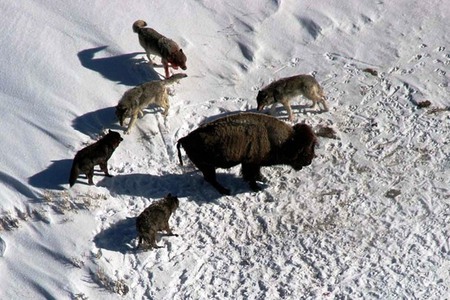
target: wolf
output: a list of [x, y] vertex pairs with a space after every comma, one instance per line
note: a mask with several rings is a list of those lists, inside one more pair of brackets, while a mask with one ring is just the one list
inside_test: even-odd
[[325, 96], [323, 90], [315, 78], [310, 75], [298, 75], [290, 77], [284, 78], [275, 81], [268, 85], [258, 92], [257, 99], [257, 110], [260, 111], [267, 105], [272, 104], [271, 113], [273, 116], [275, 112], [275, 107], [277, 103], [281, 103], [287, 111], [289, 116], [289, 120], [293, 122], [293, 116], [290, 104], [291, 99], [297, 96], [302, 95], [308, 99], [313, 101], [311, 108], [315, 106], [316, 104], [321, 103], [323, 107], [323, 111], [329, 111], [325, 100]]
[[[158, 231], [165, 230], [169, 236], [179, 236], [173, 233], [169, 226], [168, 222], [170, 217], [179, 206], [179, 199], [169, 193], [169, 194], [162, 199], [155, 202], [148, 206], [136, 219], [136, 227], [138, 234], [138, 248], [143, 248], [147, 249], [156, 248], [162, 248], [156, 244], [156, 235]], [[142, 246], [146, 243], [146, 247]]]
[[152, 104], [160, 106], [164, 109], [163, 114], [165, 117], [168, 115], [169, 101], [167, 86], [176, 83], [181, 79], [187, 77], [187, 74], [179, 73], [171, 76], [170, 78], [162, 80], [150, 81], [127, 90], [124, 94], [116, 107], [115, 113], [121, 126], [123, 126], [125, 118], [129, 117], [131, 118], [127, 128], [124, 133], [128, 135], [134, 125], [138, 117], [143, 117], [143, 110]]
[[147, 28], [147, 23], [141, 19], [134, 22], [132, 27], [134, 32], [138, 34], [140, 44], [144, 49], [150, 62], [152, 63], [152, 59], [150, 57], [151, 54], [161, 57], [161, 61], [164, 67], [165, 73], [165, 77], [169, 78], [169, 63], [172, 68], [177, 69], [179, 67], [183, 70], [187, 70], [186, 63], [187, 59], [182, 49], [178, 45], [177, 43], [159, 33], [155, 30], [151, 28]]
[[96, 142], [78, 151], [74, 159], [70, 173], [69, 182], [71, 188], [74, 185], [80, 173], [87, 175], [89, 185], [93, 185], [94, 166], [99, 165], [101, 170], [109, 177], [113, 176], [109, 174], [107, 162], [112, 155], [114, 151], [123, 140], [119, 133], [110, 130], [106, 135]]

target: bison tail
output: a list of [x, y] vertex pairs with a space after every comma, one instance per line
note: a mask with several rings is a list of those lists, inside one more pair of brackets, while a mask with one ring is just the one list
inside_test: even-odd
[[177, 144], [178, 155], [179, 161], [181, 166], [183, 166], [182, 156], [181, 155], [181, 151], [180, 149], [182, 145], [182, 139], [180, 139]]
[[74, 160], [71, 170], [69, 180], [70, 187], [71, 187], [75, 184], [76, 180], [77, 179], [79, 175], [79, 170], [78, 165]]

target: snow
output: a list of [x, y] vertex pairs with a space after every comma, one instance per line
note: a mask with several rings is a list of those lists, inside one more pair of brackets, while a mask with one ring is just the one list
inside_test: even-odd
[[[0, 299], [441, 299], [450, 295], [450, 192], [449, 188], [450, 150], [449, 76], [450, 54], [450, 7], [443, 1], [293, 1], [176, 1], [63, 1], [0, 1], [2, 36], [0, 82], [2, 110], [0, 189]], [[329, 113], [308, 109], [309, 101], [298, 99], [291, 101], [297, 122], [305, 122], [316, 129], [327, 125], [337, 131], [337, 139], [321, 138], [313, 164], [297, 172], [286, 166], [263, 167], [263, 174], [270, 180], [259, 193], [251, 192], [239, 174], [239, 167], [219, 171], [218, 180], [233, 191], [231, 197], [218, 194], [184, 156], [185, 166], [179, 166], [175, 142], [203, 122], [237, 111], [255, 111], [257, 91], [274, 80], [297, 74], [314, 74], [328, 96]], [[180, 45], [187, 56], [187, 77], [171, 88], [169, 116], [165, 121], [159, 111], [149, 111], [126, 136], [114, 116], [114, 108], [124, 91], [144, 81], [160, 79], [163, 67], [150, 67], [130, 25], [139, 18]], [[99, 138], [107, 129], [119, 131], [124, 139], [108, 162], [113, 178], [94, 176], [95, 186], [87, 186], [83, 177], [70, 189], [67, 180], [74, 153]], [[169, 221], [178, 237], [161, 236], [157, 243], [165, 247], [147, 252], [137, 251], [135, 219], [149, 204], [171, 192], [179, 197], [181, 205]], [[276, 116], [288, 123], [286, 112], [280, 105]], [[430, 101], [431, 107], [418, 108], [419, 102]], [[378, 72], [376, 77], [365, 71], [368, 67]]]

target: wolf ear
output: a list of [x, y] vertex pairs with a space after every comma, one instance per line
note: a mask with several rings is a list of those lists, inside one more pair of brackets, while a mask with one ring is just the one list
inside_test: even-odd
[[168, 193], [166, 197], [168, 198], [172, 197], [172, 194], [170, 193]]
[[113, 132], [109, 129], [108, 132], [109, 133]]

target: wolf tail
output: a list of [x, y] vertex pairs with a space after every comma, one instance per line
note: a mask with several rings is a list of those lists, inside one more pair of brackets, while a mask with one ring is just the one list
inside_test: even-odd
[[71, 170], [69, 180], [70, 187], [71, 187], [75, 184], [76, 180], [78, 177], [80, 172], [79, 169], [78, 164], [74, 161]]
[[141, 20], [138, 20], [134, 22], [132, 26], [133, 32], [138, 33], [139, 33], [140, 30], [146, 26], [147, 26], [147, 23], [145, 21]]
[[139, 249], [140, 248], [143, 241], [143, 239], [141, 235], [139, 233], [138, 238], [138, 242], [137, 249]]
[[182, 143], [183, 138], [180, 138], [182, 139], [178, 140], [177, 146], [178, 154], [179, 161], [181, 166], [183, 166], [182, 156], [181, 155], [181, 151], [180, 149], [182, 145], [181, 143]]

